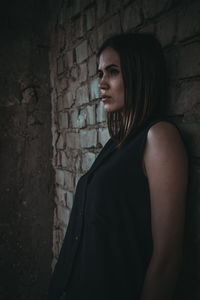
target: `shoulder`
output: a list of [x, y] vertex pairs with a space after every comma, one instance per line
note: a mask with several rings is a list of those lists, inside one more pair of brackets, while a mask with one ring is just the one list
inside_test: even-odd
[[150, 127], [150, 128], [147, 135], [147, 147], [156, 148], [166, 150], [170, 150], [171, 149], [175, 150], [175, 148], [180, 148], [184, 149], [184, 147], [182, 139], [178, 129], [177, 130], [176, 126], [169, 122], [165, 121], [159, 121], [159, 122]]
[[151, 126], [148, 132], [147, 136], [147, 140], [157, 142], [155, 141], [159, 142], [161, 140], [159, 139], [168, 140], [173, 140], [171, 139], [179, 140], [181, 139], [180, 134], [176, 126], [169, 122], [165, 121], [160, 121], [155, 124]]
[[161, 121], [150, 127], [147, 135], [147, 139], [144, 154], [144, 160], [145, 170], [155, 170], [156, 166], [159, 170], [159, 168], [170, 167], [174, 168], [178, 167], [182, 164], [187, 164], [187, 156], [185, 148], [180, 134], [176, 126], [169, 122], [165, 121]]

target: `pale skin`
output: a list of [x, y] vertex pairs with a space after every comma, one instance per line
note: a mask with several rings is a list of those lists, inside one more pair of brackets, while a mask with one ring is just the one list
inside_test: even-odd
[[[140, 300], [172, 300], [180, 270], [182, 259], [182, 249], [184, 229], [185, 211], [188, 177], [188, 160], [186, 151], [179, 133], [175, 126], [168, 122], [161, 121], [152, 126], [148, 132], [143, 159], [143, 171], [148, 180], [150, 193], [152, 226], [153, 246], [153, 254], [148, 267], [145, 278], [142, 293]], [[119, 56], [117, 52], [111, 48], [106, 48], [101, 54], [99, 60], [99, 75], [100, 79], [99, 84], [100, 91], [102, 95], [108, 95], [111, 97], [104, 100], [104, 110], [109, 111], [120, 110], [124, 104], [124, 89]]]

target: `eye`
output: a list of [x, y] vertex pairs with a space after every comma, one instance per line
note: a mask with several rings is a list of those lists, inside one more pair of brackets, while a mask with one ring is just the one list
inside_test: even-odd
[[120, 72], [116, 69], [111, 69], [110, 71], [111, 75], [116, 75]]

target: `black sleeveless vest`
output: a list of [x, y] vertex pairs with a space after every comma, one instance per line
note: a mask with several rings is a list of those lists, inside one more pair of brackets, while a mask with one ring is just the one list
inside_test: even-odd
[[142, 170], [143, 154], [148, 131], [152, 125], [162, 120], [157, 119], [147, 123], [130, 137], [121, 148], [117, 148], [117, 141], [109, 139], [99, 154], [89, 171], [80, 178], [77, 185], [74, 201], [67, 230], [60, 254], [50, 283], [48, 299], [53, 300], [101, 300], [123, 299], [130, 300], [139, 300], [147, 268], [152, 255], [153, 245], [151, 226], [151, 220], [150, 197], [148, 181]]

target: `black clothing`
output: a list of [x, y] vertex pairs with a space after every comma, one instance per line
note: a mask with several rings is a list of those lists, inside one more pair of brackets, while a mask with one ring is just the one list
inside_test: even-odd
[[143, 153], [146, 139], [149, 128], [160, 119], [147, 122], [147, 123], [135, 133], [131, 135], [121, 149], [117, 149], [117, 141], [109, 139], [103, 148], [90, 169], [78, 181], [72, 210], [66, 234], [57, 264], [52, 277], [49, 290], [49, 300], [58, 300], [62, 299], [71, 300], [123, 300], [139, 300], [147, 268], [151, 258], [153, 245], [151, 227], [150, 195], [147, 177], [143, 174], [142, 165]]

